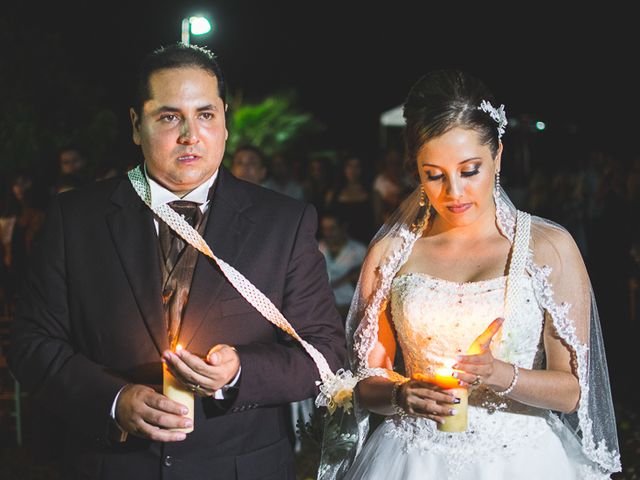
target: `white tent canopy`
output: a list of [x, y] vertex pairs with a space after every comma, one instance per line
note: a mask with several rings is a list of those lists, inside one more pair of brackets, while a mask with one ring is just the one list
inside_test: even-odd
[[405, 121], [403, 117], [403, 106], [401, 105], [384, 112], [380, 115], [380, 125], [387, 127], [402, 127], [405, 125]]

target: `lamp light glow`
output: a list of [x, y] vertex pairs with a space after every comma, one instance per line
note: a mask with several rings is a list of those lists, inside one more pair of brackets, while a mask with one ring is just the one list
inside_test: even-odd
[[191, 33], [195, 35], [200, 35], [208, 33], [212, 28], [210, 23], [208, 19], [204, 17], [198, 16], [193, 16], [189, 18], [189, 21], [191, 29]]

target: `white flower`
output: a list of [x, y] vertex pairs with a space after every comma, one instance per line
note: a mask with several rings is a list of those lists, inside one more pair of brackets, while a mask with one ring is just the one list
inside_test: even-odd
[[322, 382], [316, 382], [320, 387], [320, 392], [315, 402], [317, 407], [326, 406], [331, 415], [338, 408], [344, 408], [345, 412], [349, 412], [353, 406], [353, 390], [358, 382], [358, 378], [353, 375], [349, 370], [340, 369], [337, 373], [330, 376], [325, 377]]

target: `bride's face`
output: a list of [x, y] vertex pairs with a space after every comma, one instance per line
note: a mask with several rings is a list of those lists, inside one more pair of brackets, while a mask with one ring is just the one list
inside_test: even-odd
[[455, 127], [444, 134], [428, 141], [420, 149], [417, 158], [417, 166], [423, 188], [432, 206], [443, 220], [455, 227], [470, 225], [483, 215], [493, 214], [494, 205], [492, 193], [494, 185], [495, 173], [499, 170], [502, 147], [501, 143], [497, 156], [493, 158], [490, 147], [480, 143], [478, 133], [474, 130]]

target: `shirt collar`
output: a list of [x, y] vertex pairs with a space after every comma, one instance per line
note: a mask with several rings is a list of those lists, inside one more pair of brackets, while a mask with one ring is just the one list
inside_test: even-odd
[[144, 169], [144, 174], [150, 186], [151, 200], [151, 208], [155, 208], [173, 201], [180, 200], [198, 202], [203, 210], [207, 208], [208, 204], [208, 193], [210, 189], [217, 177], [219, 170], [216, 170], [212, 176], [205, 182], [197, 187], [182, 198], [179, 197], [164, 187], [154, 180], [148, 175], [145, 162]]

